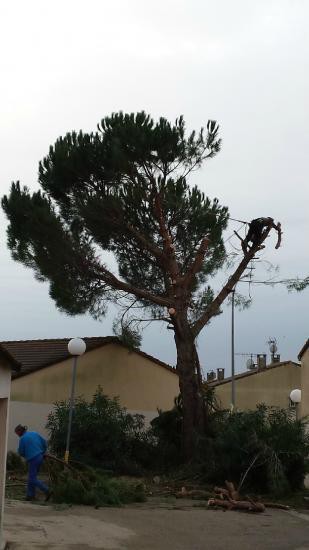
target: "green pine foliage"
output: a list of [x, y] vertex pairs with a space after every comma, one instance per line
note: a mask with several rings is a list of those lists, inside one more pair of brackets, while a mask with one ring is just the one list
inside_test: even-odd
[[[151, 248], [156, 246], [162, 249], [162, 237], [156, 212], [156, 196], [162, 199], [163, 214], [169, 232], [176, 246], [177, 260], [183, 275], [193, 262], [199, 243], [208, 234], [210, 241], [208, 251], [192, 289], [192, 314], [209, 303], [213, 297], [210, 287], [200, 288], [223, 263], [225, 255], [222, 233], [226, 226], [228, 217], [227, 208], [220, 206], [217, 199], [211, 200], [195, 186], [189, 186], [187, 176], [219, 151], [218, 125], [213, 121], [208, 122], [207, 131], [193, 132], [187, 136], [182, 116], [173, 125], [163, 118], [155, 123], [147, 113], [127, 114], [119, 112], [103, 119], [95, 133], [71, 132], [59, 138], [39, 165], [39, 181], [41, 190], [32, 194], [18, 182], [12, 184], [10, 194], [2, 198], [2, 206], [9, 220], [8, 245], [14, 259], [33, 269], [37, 278], [50, 283], [50, 294], [60, 310], [72, 315], [88, 312], [97, 317], [104, 315], [108, 303], [117, 300], [117, 286], [107, 274], [102, 252], [107, 251], [114, 253], [120, 277], [129, 284], [159, 296], [167, 296], [167, 274], [165, 266], [153, 255]], [[149, 302], [139, 296], [142, 304], [149, 306]]]
[[131, 324], [130, 314], [141, 322], [160, 320], [173, 330], [177, 354], [177, 365], [183, 401], [184, 428], [182, 434], [184, 455], [190, 460], [195, 451], [195, 433], [204, 430], [201, 397], [201, 377], [196, 375], [200, 369], [195, 341], [199, 333], [212, 317], [220, 313], [220, 308], [256, 251], [250, 251], [215, 298], [211, 283], [214, 276], [227, 259], [223, 237], [228, 221], [228, 209], [215, 198], [211, 200], [197, 186], [189, 184], [189, 176], [220, 151], [219, 127], [215, 121], [208, 121], [207, 129], [188, 133], [182, 116], [172, 124], [162, 117], [156, 122], [144, 112], [129, 115], [119, 112], [103, 119], [94, 133], [72, 132], [59, 138], [39, 165], [39, 191], [32, 193], [18, 182], [12, 183], [10, 194], [2, 198], [2, 206], [9, 221], [8, 246], [15, 260], [32, 269], [39, 280], [49, 282], [51, 296], [60, 310], [72, 315], [88, 312], [98, 319], [106, 313], [108, 304], [113, 303], [120, 307], [121, 339], [131, 347], [141, 342], [137, 325]]
[[139, 331], [135, 326], [131, 326], [127, 323], [121, 323], [116, 320], [113, 324], [113, 332], [125, 346], [131, 349], [139, 349], [141, 346], [142, 337]]
[[293, 280], [289, 280], [287, 283], [287, 287], [289, 291], [293, 291], [294, 290], [298, 292], [300, 292], [306, 289], [309, 285], [309, 277], [305, 277], [304, 279], [297, 278]]

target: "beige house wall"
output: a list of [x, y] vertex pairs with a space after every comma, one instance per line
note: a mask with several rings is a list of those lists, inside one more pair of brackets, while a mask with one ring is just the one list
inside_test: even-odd
[[[18, 437], [14, 432], [15, 427], [20, 423], [27, 426], [32, 431], [37, 431], [48, 440], [49, 435], [46, 426], [48, 415], [53, 409], [53, 404], [24, 402], [18, 401], [11, 401], [10, 404], [9, 420], [8, 443], [8, 451], [12, 451], [16, 452], [18, 447]], [[157, 411], [148, 411], [128, 409], [128, 413], [135, 414], [142, 414], [145, 418], [145, 425], [148, 426], [153, 418], [157, 416]]]
[[302, 394], [301, 395], [300, 412], [300, 416], [303, 417], [309, 416], [309, 347], [303, 354], [301, 358], [301, 362], [302, 366], [301, 371], [301, 386], [300, 386]]
[[[235, 380], [236, 396], [236, 408], [242, 410], [254, 409], [257, 404], [264, 403], [270, 406], [276, 406], [284, 408], [289, 407], [289, 395], [292, 389], [300, 388], [302, 368], [291, 362], [279, 366], [274, 368], [270, 368]], [[227, 382], [215, 387], [215, 394], [218, 398], [223, 408], [230, 408], [231, 404], [231, 382]]]
[[[99, 385], [103, 388], [103, 392], [111, 397], [119, 397], [120, 404], [130, 410], [154, 413], [157, 409], [168, 410], [173, 406], [175, 397], [179, 392], [179, 386], [178, 377], [175, 373], [143, 356], [120, 345], [114, 344], [109, 344], [86, 353], [78, 359], [76, 389], [76, 396], [81, 395], [90, 400]], [[12, 401], [49, 404], [59, 400], [65, 400], [69, 399], [72, 371], [72, 359], [69, 359], [19, 378], [12, 381], [12, 390], [11, 397]]]

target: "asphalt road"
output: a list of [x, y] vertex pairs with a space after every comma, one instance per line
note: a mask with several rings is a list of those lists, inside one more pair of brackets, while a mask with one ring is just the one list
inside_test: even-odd
[[56, 509], [51, 506], [41, 506], [15, 501], [7, 503], [5, 514], [5, 534], [10, 550], [98, 550], [271, 550], [309, 550], [309, 514], [290, 511], [268, 510], [262, 514], [250, 514], [233, 511], [209, 510], [183, 503], [177, 508], [168, 504], [161, 506], [149, 503], [142, 505], [119, 508], [105, 508], [97, 510], [87, 507], [75, 507], [64, 509]]

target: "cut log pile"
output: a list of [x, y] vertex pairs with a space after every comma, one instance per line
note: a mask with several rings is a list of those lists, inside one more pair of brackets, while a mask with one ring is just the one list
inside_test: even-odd
[[248, 512], [259, 513], [264, 512], [266, 508], [274, 508], [288, 510], [289, 506], [278, 503], [264, 502], [254, 499], [248, 496], [242, 497], [232, 482], [225, 481], [225, 488], [221, 487], [214, 487], [214, 496], [209, 499], [210, 493], [202, 490], [188, 490], [184, 487], [174, 495], [178, 498], [186, 498], [201, 499], [208, 498], [208, 507], [218, 507], [227, 510], [243, 510]]
[[227, 488], [215, 487], [214, 490], [216, 497], [209, 499], [208, 504], [210, 506], [214, 506], [221, 507], [228, 510], [245, 510], [249, 512], [255, 512], [260, 513], [265, 511], [265, 505], [261, 502], [256, 502], [247, 496], [244, 500], [239, 494], [232, 482], [226, 481], [225, 484]]
[[259, 513], [264, 512], [266, 508], [274, 508], [288, 510], [289, 506], [278, 503], [264, 502], [264, 503], [257, 500], [254, 500], [248, 496], [242, 498], [232, 482], [225, 481], [226, 488], [216, 487], [214, 489], [215, 497], [208, 500], [208, 506], [221, 507], [227, 510], [244, 510], [250, 512]]

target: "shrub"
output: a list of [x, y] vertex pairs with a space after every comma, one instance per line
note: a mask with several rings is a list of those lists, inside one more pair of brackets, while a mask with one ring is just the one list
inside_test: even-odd
[[[96, 467], [112, 470], [118, 473], [139, 474], [143, 466], [149, 462], [153, 445], [152, 439], [145, 429], [143, 416], [128, 414], [126, 410], [120, 406], [117, 399], [112, 399], [103, 394], [102, 389], [98, 388], [90, 403], [82, 397], [76, 398], [73, 417], [70, 450], [70, 454], [73, 460], [77, 460]], [[69, 402], [63, 401], [55, 404], [55, 408], [49, 415], [47, 425], [50, 436], [50, 449], [59, 456], [63, 456], [65, 448], [69, 411]]]
[[[211, 405], [207, 409], [206, 433], [199, 441], [195, 458], [190, 466], [191, 472], [198, 475], [207, 482], [221, 483], [228, 479], [247, 488], [263, 492], [281, 493], [302, 488], [304, 479], [308, 469], [309, 439], [305, 421], [296, 421], [291, 411], [274, 407], [258, 406], [256, 410], [232, 413], [218, 409], [209, 396]], [[161, 414], [152, 423], [153, 431], [158, 440], [159, 453], [167, 468], [181, 464], [181, 444], [182, 416], [181, 403], [177, 402], [172, 410]]]
[[16, 472], [25, 473], [27, 470], [26, 462], [16, 453], [10, 450], [7, 454], [7, 462], [6, 466], [8, 472]]
[[[168, 411], [158, 411], [158, 416], [152, 420], [151, 425], [152, 429], [152, 433], [156, 441], [156, 451], [157, 465], [165, 469], [173, 469], [177, 466], [183, 463], [182, 442], [182, 424], [183, 416], [182, 399], [180, 395], [174, 400], [174, 407]], [[207, 434], [212, 434], [212, 424], [211, 420], [214, 414], [218, 409], [218, 404], [214, 392], [214, 390], [205, 386], [203, 389], [203, 396], [205, 408]]]
[[[230, 413], [219, 409], [211, 392], [204, 392], [207, 418], [205, 435], [199, 439], [195, 458], [190, 467], [191, 472], [208, 482], [221, 483], [227, 478], [237, 485], [260, 492], [281, 493], [302, 488], [307, 468], [307, 458], [309, 454], [309, 435], [304, 421], [296, 421], [291, 412], [287, 410], [259, 405], [256, 410]], [[182, 422], [182, 404], [180, 398], [176, 398], [173, 410], [160, 413], [151, 423], [151, 429], [146, 431], [143, 416], [129, 414], [121, 407], [116, 399], [109, 399], [99, 387], [90, 403], [81, 398], [76, 400], [72, 426], [71, 459], [102, 469], [139, 476], [145, 469], [171, 471], [183, 464], [181, 444]], [[121, 486], [117, 485], [117, 498], [114, 491], [115, 485], [104, 477], [94, 479], [92, 488], [83, 488], [82, 495], [78, 480], [64, 477], [63, 486], [59, 488], [58, 499], [70, 497], [72, 502], [98, 502], [97, 487], [106, 504], [117, 504]], [[60, 456], [64, 455], [68, 420], [69, 406], [68, 402], [59, 402], [49, 416], [48, 423], [51, 450]]]
[[236, 413], [223, 412], [215, 413], [212, 418], [214, 437], [210, 438], [205, 438], [202, 464], [205, 477], [217, 482], [225, 479], [229, 479], [261, 492], [271, 492], [279, 494], [288, 491], [302, 488], [307, 469], [307, 458], [309, 451], [309, 439], [304, 422], [295, 420], [292, 413], [288, 410], [260, 405], [256, 410]]
[[182, 463], [181, 440], [182, 442], [182, 407], [180, 398], [178, 396], [175, 400], [173, 409], [163, 412], [159, 410], [158, 412], [158, 416], [151, 421], [151, 430], [156, 442], [156, 448], [157, 468], [169, 469], [179, 465]]

